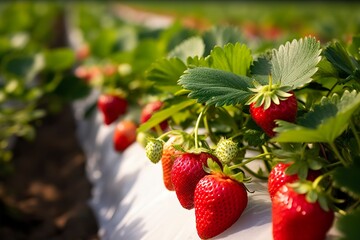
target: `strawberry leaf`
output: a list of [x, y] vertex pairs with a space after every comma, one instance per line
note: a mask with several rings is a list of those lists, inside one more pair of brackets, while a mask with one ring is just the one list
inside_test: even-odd
[[334, 42], [324, 50], [324, 55], [328, 60], [330, 62], [340, 71], [344, 72], [349, 75], [353, 74], [356, 68], [360, 68], [359, 64], [350, 56], [349, 55], [345, 48], [338, 42]]
[[349, 213], [344, 216], [339, 217], [339, 219], [337, 222], [337, 226], [338, 230], [342, 233], [340, 238], [338, 239], [343, 240], [355, 240], [359, 239], [359, 230], [360, 214], [360, 210], [359, 208], [354, 211]]
[[185, 40], [173, 49], [168, 55], [170, 57], [177, 57], [183, 61], [183, 62], [187, 62], [186, 61], [189, 56], [203, 56], [205, 48], [205, 45], [201, 37], [192, 37], [190, 38]]
[[172, 58], [168, 59], [164, 58], [159, 60], [152, 64], [148, 71], [146, 72], [147, 76], [146, 76], [148, 80], [155, 82], [155, 87], [168, 92], [175, 93], [182, 88], [176, 84], [180, 77], [186, 69], [185, 64], [178, 58]]
[[188, 96], [195, 99], [200, 103], [215, 104], [215, 106], [234, 105], [241, 103], [245, 103], [248, 98], [252, 94], [248, 88], [250, 87], [251, 79], [245, 76], [240, 76], [233, 73], [221, 70], [202, 67], [192, 69], [188, 69], [180, 78], [179, 83], [184, 88], [191, 91]]
[[299, 124], [296, 124], [283, 121], [277, 121], [279, 127], [275, 128], [274, 130], [279, 133], [272, 141], [285, 142], [332, 142], [347, 129], [350, 119], [354, 112], [358, 110], [360, 106], [360, 95], [356, 91], [348, 92], [346, 90], [340, 100], [337, 94], [334, 94], [331, 99], [327, 98], [323, 99], [321, 104], [314, 107], [314, 110], [304, 115], [303, 119], [299, 119]]
[[217, 46], [212, 50], [210, 54], [211, 58], [209, 61], [211, 61], [211, 67], [222, 70], [231, 72], [240, 75], [247, 75], [249, 69], [252, 62], [252, 58], [250, 49], [246, 45], [238, 43], [234, 44], [229, 43], [222, 48], [222, 47]]
[[195, 100], [186, 100], [176, 104], [175, 104], [169, 107], [159, 111], [153, 114], [151, 118], [146, 122], [140, 125], [140, 126], [137, 131], [140, 132], [146, 131], [154, 127], [159, 124], [165, 120], [170, 118], [175, 114], [184, 109], [195, 104]]
[[271, 64], [269, 58], [268, 60], [266, 56], [262, 56], [264, 57], [259, 57], [258, 59], [254, 61], [252, 66], [251, 67], [251, 72], [252, 76], [256, 79], [257, 82], [263, 85], [264, 85], [268, 84], [269, 80], [269, 75], [271, 72]]
[[320, 44], [315, 38], [311, 37], [306, 37], [303, 39], [298, 40], [300, 41], [294, 40], [292, 42], [288, 42], [284, 45], [281, 45], [278, 50], [273, 50], [273, 56], [271, 60], [272, 68], [271, 74], [272, 74], [274, 84], [275, 83], [281, 83], [281, 85], [288, 86], [292, 87], [294, 89], [298, 88], [310, 82], [317, 69], [316, 65], [318, 64], [321, 59], [320, 54]]
[[359, 183], [360, 181], [360, 177], [359, 173], [360, 171], [360, 167], [356, 165], [352, 165], [351, 167], [342, 167], [336, 168], [333, 177], [335, 186], [340, 187], [342, 191], [344, 191], [348, 193], [352, 196], [358, 198], [360, 198], [360, 187]]
[[222, 47], [227, 44], [230, 43], [234, 43], [238, 42], [242, 40], [242, 37], [240, 32], [237, 28], [233, 27], [226, 27], [220, 26], [222, 27], [214, 27], [212, 28], [208, 31], [204, 33], [203, 38], [204, 41], [206, 46], [205, 51], [205, 55], [209, 55], [211, 51], [215, 46], [219, 46]]

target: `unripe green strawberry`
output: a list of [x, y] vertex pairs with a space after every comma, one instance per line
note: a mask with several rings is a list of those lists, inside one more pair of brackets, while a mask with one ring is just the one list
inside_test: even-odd
[[145, 148], [146, 154], [149, 159], [154, 163], [158, 163], [160, 160], [162, 156], [163, 146], [163, 142], [160, 140], [154, 139], [150, 139]]
[[238, 148], [237, 143], [236, 143], [230, 139], [221, 138], [217, 145], [216, 149], [215, 150], [215, 155], [220, 161], [224, 163], [228, 163], [233, 160], [237, 156], [238, 152]]

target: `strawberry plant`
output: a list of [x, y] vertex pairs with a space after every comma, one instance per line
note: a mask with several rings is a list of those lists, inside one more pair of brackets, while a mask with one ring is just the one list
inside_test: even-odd
[[[199, 127], [204, 130], [199, 137], [208, 141], [211, 150], [227, 166], [237, 171], [249, 173], [252, 177], [267, 180], [273, 167], [280, 163], [288, 166], [285, 179], [283, 184], [294, 192], [294, 197], [304, 200], [304, 209], [316, 207], [318, 211], [330, 216], [334, 212], [339, 220], [336, 226], [345, 236], [353, 237], [355, 233], [344, 226], [344, 221], [354, 226], [359, 206], [359, 190], [356, 186], [358, 167], [360, 141], [359, 128], [360, 105], [359, 86], [359, 73], [360, 65], [358, 52], [354, 51], [358, 43], [355, 36], [352, 44], [346, 46], [337, 41], [323, 45], [314, 37], [306, 37], [290, 41], [270, 51], [254, 54], [248, 46], [240, 43], [242, 37], [235, 31], [223, 31], [213, 29], [198, 37], [191, 38], [178, 45], [169, 56], [154, 63], [148, 71], [148, 79], [159, 83], [158, 87], [170, 94], [163, 109], [153, 115], [151, 119], [140, 126], [139, 131], [147, 131], [167, 118], [172, 118], [172, 128], [182, 131], [192, 126]], [[324, 228], [314, 235], [318, 239], [322, 238], [333, 224], [331, 216]], [[281, 239], [281, 230], [286, 236], [286, 230], [279, 229], [274, 216], [273, 225], [275, 239]], [[258, 169], [252, 169], [246, 165], [255, 160], [260, 160], [264, 163]], [[207, 40], [215, 32], [223, 34], [216, 44]], [[272, 197], [283, 188], [279, 185], [270, 189]], [[258, 152], [254, 157], [246, 157], [246, 151]], [[275, 200], [273, 211], [276, 213], [279, 200]], [[196, 117], [200, 112], [203, 116], [201, 121]], [[221, 42], [221, 39], [231, 39], [231, 42]], [[190, 43], [198, 49], [188, 48]], [[314, 228], [311, 223], [305, 227]], [[211, 49], [208, 53], [204, 49]], [[282, 218], [286, 219], [285, 213]]]

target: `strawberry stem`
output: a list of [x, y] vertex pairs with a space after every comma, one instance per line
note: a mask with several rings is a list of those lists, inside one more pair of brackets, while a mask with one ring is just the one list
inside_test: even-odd
[[242, 167], [251, 175], [261, 180], [267, 180], [268, 178], [269, 177], [256, 173], [249, 168], [245, 166]]
[[207, 108], [206, 106], [200, 113], [197, 119], [194, 130], [195, 145], [195, 149], [198, 149], [199, 148], [198, 141], [198, 131], [201, 119], [204, 113], [206, 112]]
[[[262, 153], [264, 154], [260, 154], [256, 156], [249, 158], [246, 160], [238, 164], [230, 166], [229, 168], [232, 170], [242, 167], [243, 167], [247, 164], [255, 160], [259, 160], [258, 159], [268, 155], [270, 155], [273, 153]], [[268, 159], [263, 159], [266, 160], [270, 160]]]
[[329, 143], [329, 144], [331, 148], [335, 154], [336, 156], [344, 166], [348, 166], [348, 164], [346, 160], [341, 156], [335, 144], [332, 142], [333, 143]]
[[350, 121], [350, 126], [352, 133], [353, 131], [353, 136], [354, 134], [359, 150], [360, 148], [360, 138], [358, 133], [357, 135], [357, 131], [356, 128], [352, 119]]

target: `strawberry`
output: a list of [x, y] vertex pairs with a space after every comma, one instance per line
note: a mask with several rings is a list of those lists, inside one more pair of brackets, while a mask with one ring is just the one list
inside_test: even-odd
[[160, 160], [162, 156], [163, 147], [163, 143], [161, 140], [155, 139], [149, 139], [147, 144], [145, 148], [146, 154], [149, 159], [154, 163], [158, 163]]
[[90, 49], [89, 45], [85, 44], [84, 44], [78, 48], [75, 53], [76, 58], [78, 61], [82, 61], [86, 59], [90, 56]]
[[217, 156], [220, 161], [224, 163], [228, 163], [234, 159], [235, 159], [239, 151], [238, 152], [238, 148], [237, 143], [236, 143], [230, 139], [221, 138], [217, 145], [215, 149], [215, 156]]
[[[144, 123], [149, 120], [154, 113], [162, 108], [163, 104], [164, 103], [159, 100], [153, 102], [151, 102], [145, 105], [141, 112], [140, 121], [142, 123]], [[164, 121], [159, 124], [161, 129], [163, 130], [167, 129], [168, 125], [168, 121]]]
[[104, 122], [107, 126], [108, 125], [112, 123], [116, 120], [122, 115], [126, 113], [128, 105], [128, 103], [126, 99], [121, 97], [117, 95], [107, 94], [102, 94], [98, 99], [97, 105], [103, 116]]
[[257, 93], [247, 102], [250, 104], [250, 113], [253, 119], [257, 125], [261, 127], [266, 134], [270, 137], [273, 137], [275, 134], [273, 130], [276, 126], [275, 120], [282, 120], [290, 122], [295, 122], [297, 113], [297, 101], [295, 95], [293, 91], [286, 92], [287, 88], [276, 85], [272, 85], [270, 79], [270, 84], [265, 86], [255, 83], [255, 88], [251, 90]]
[[163, 176], [163, 181], [165, 186], [169, 191], [173, 191], [174, 187], [171, 178], [171, 172], [173, 165], [174, 161], [181, 153], [181, 151], [175, 149], [172, 144], [178, 139], [176, 137], [172, 137], [164, 144], [163, 149], [161, 160], [162, 164]]
[[128, 120], [124, 120], [119, 122], [116, 126], [113, 137], [113, 145], [115, 150], [119, 152], [122, 152], [136, 140], [136, 135], [137, 125], [132, 121]]
[[300, 194], [296, 192], [290, 187], [287, 185], [283, 185], [277, 192], [273, 198], [272, 211], [273, 240], [280, 240], [322, 240], [326, 238], [326, 234], [332, 225], [334, 218], [333, 210], [325, 211], [320, 207], [319, 202], [311, 203], [306, 200], [305, 194]]
[[192, 153], [184, 153], [175, 159], [171, 172], [171, 179], [173, 183], [176, 194], [179, 201], [182, 206], [187, 209], [192, 209], [194, 206], [194, 192], [196, 185], [201, 178], [208, 174], [203, 170], [203, 165], [207, 166], [207, 159], [210, 158], [216, 161], [220, 164], [219, 160], [214, 156], [208, 153], [202, 152], [200, 154]]
[[[285, 173], [286, 169], [292, 164], [286, 163], [278, 163], [271, 171], [268, 178], [268, 190], [271, 198], [272, 200], [274, 196], [279, 189], [281, 187], [285, 184], [288, 183], [292, 183], [298, 180], [299, 180], [299, 178], [297, 174], [288, 175]], [[314, 181], [316, 177], [320, 175], [320, 171], [316, 171], [310, 170], [308, 173], [307, 180]]]
[[236, 181], [227, 176], [219, 174], [212, 174], [204, 177], [199, 181], [195, 189], [194, 198], [196, 225], [197, 233], [201, 239], [207, 239], [218, 235], [227, 229], [237, 221], [246, 207], [248, 201], [247, 192], [243, 184]]
[[101, 77], [101, 69], [97, 66], [96, 65], [92, 66], [87, 66], [81, 65], [76, 68], [74, 73], [76, 77], [77, 77], [85, 81], [86, 82], [90, 82], [97, 78]]

